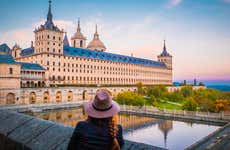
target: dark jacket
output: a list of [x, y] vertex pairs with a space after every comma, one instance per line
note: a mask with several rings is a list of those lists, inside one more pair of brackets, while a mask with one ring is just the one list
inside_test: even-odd
[[[75, 129], [71, 138], [68, 146], [68, 150], [109, 150], [111, 146], [112, 142], [112, 139], [110, 135], [109, 136], [109, 132], [108, 128], [104, 127], [97, 126], [91, 122], [89, 121], [81, 121], [80, 123], [79, 121]], [[119, 130], [117, 135], [117, 139], [120, 146], [121, 148], [124, 144], [124, 141], [122, 133], [122, 126], [118, 124], [118, 128]]]

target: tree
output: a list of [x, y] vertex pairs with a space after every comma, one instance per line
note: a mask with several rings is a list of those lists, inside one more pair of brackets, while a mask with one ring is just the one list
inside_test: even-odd
[[192, 100], [194, 99], [190, 97], [186, 99], [186, 101], [182, 106], [183, 109], [185, 110], [192, 111], [196, 111], [197, 109], [198, 103], [197, 105], [196, 101]]
[[137, 90], [139, 95], [140, 94], [144, 94], [143, 84], [140, 82], [136, 84]]
[[160, 98], [161, 97], [168, 92], [167, 91], [167, 90], [165, 86], [161, 85], [155, 85], [157, 86], [153, 86], [147, 87], [147, 96], [151, 96], [152, 95], [156, 98]]
[[178, 101], [183, 101], [185, 99], [180, 91], [175, 91], [171, 93], [169, 93], [165, 96], [167, 97], [169, 101], [180, 102]]
[[199, 82], [199, 86], [205, 86], [203, 82]]
[[138, 94], [131, 91], [126, 91], [119, 93], [115, 98], [115, 102], [116, 100], [119, 104], [134, 105], [139, 106], [143, 106], [146, 102], [146, 101], [143, 97], [143, 96]]
[[181, 91], [180, 91], [185, 98], [188, 97], [192, 96], [193, 92], [192, 86], [185, 86], [181, 88]]
[[216, 100], [214, 103], [214, 108], [215, 110], [213, 111], [217, 112], [229, 110], [229, 102], [227, 100], [219, 99], [220, 100]]

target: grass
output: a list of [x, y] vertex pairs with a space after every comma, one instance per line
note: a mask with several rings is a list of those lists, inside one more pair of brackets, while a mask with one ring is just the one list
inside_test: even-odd
[[165, 109], [169, 109], [182, 110], [182, 107], [177, 105], [171, 104], [164, 102], [159, 102], [157, 107], [164, 109], [165, 107]]

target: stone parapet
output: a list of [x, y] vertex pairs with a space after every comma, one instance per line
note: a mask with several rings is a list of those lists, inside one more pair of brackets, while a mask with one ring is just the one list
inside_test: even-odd
[[[48, 150], [52, 149], [61, 150], [65, 150], [67, 147], [71, 136], [74, 129], [72, 127], [66, 126], [49, 121], [47, 121], [30, 116], [11, 111], [5, 110], [0, 110], [0, 145], [0, 149], [8, 149], [27, 150], [31, 149], [36, 150]], [[151, 149], [160, 150], [164, 150], [161, 148], [141, 143], [138, 143], [130, 141], [125, 141], [124, 149], [134, 150], [139, 149], [145, 149], [149, 150]]]

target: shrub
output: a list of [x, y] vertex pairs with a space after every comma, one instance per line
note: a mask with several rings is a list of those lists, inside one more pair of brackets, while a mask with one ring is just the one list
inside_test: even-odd
[[132, 105], [139, 106], [143, 106], [146, 102], [146, 100], [140, 95], [136, 93], [129, 91], [125, 91], [120, 93], [115, 97], [115, 100], [120, 104]]
[[213, 111], [217, 112], [229, 110], [229, 102], [227, 100], [219, 99], [220, 100], [216, 100], [214, 103], [214, 108], [215, 110]]
[[197, 104], [195, 100], [192, 100], [194, 99], [190, 97], [188, 98], [187, 98], [185, 103], [183, 104], [182, 108], [185, 110], [192, 111], [196, 111], [197, 109], [198, 104]]

